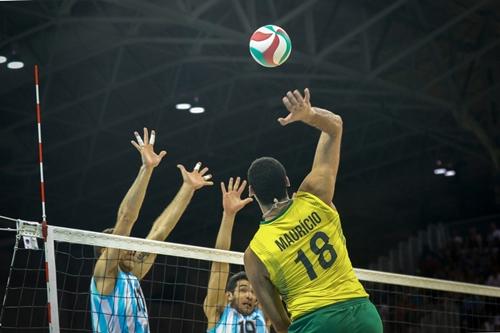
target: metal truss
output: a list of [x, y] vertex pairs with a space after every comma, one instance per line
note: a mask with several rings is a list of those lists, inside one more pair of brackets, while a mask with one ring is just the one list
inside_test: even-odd
[[[344, 176], [346, 181], [409, 157], [407, 138], [415, 135], [428, 136], [435, 142], [426, 149], [433, 150], [450, 147], [475, 156], [484, 154], [470, 138], [442, 126], [443, 121], [453, 121], [475, 134], [479, 143], [486, 147], [495, 168], [500, 169], [498, 135], [482, 127], [484, 105], [494, 98], [499, 90], [498, 82], [486, 82], [484, 57], [498, 50], [500, 39], [497, 31], [485, 34], [473, 51], [464, 51], [454, 39], [453, 31], [464, 31], [465, 22], [483, 20], [482, 11], [493, 3], [489, 0], [471, 3], [470, 7], [457, 9], [455, 5], [442, 3], [436, 5], [449, 10], [445, 19], [438, 24], [418, 0], [393, 0], [374, 3], [312, 0], [301, 2], [291, 9], [273, 1], [224, 1], [217, 0], [185, 2], [180, 0], [162, 6], [149, 1], [108, 0], [92, 3], [98, 9], [93, 16], [72, 15], [72, 10], [78, 6], [79, 2], [62, 3], [59, 8], [44, 7], [40, 12], [9, 4], [1, 7], [16, 13], [33, 16], [38, 24], [0, 41], [0, 49], [14, 43], [23, 43], [32, 46], [35, 40], [48, 31], [56, 30], [48, 39], [52, 49], [40, 60], [46, 66], [42, 78], [47, 79], [42, 101], [45, 119], [57, 119], [88, 103], [98, 103], [99, 107], [91, 111], [96, 123], [47, 147], [47, 154], [54, 154], [60, 149], [73, 145], [84, 145], [88, 154], [82, 164], [51, 178], [53, 184], [63, 183], [76, 176], [79, 180], [77, 196], [63, 205], [60, 209], [73, 208], [85, 199], [84, 187], [91, 168], [121, 159], [129, 150], [117, 150], [104, 157], [96, 157], [98, 135], [103, 131], [113, 131], [136, 119], [153, 115], [159, 124], [161, 110], [172, 105], [177, 97], [173, 94], [162, 96], [165, 86], [176, 88], [189, 67], [199, 64], [211, 68], [224, 67], [220, 78], [192, 85], [198, 95], [222, 95], [221, 99], [213, 98], [213, 103], [224, 103], [224, 111], [200, 122], [174, 130], [161, 140], [170, 140], [189, 131], [204, 131], [213, 137], [216, 123], [247, 113], [249, 108], [236, 106], [229, 93], [249, 86], [252, 80], [262, 80], [264, 87], [272, 89], [292, 83], [316, 85], [320, 95], [337, 97], [341, 106], [373, 112], [374, 119], [398, 123], [404, 129], [389, 141], [401, 144], [400, 154], [394, 159], [385, 158], [390, 152], [381, 148], [372, 165], [361, 167]], [[257, 72], [246, 67], [249, 58], [229, 52], [213, 53], [215, 48], [224, 46], [230, 49], [245, 44], [257, 21], [260, 6], [265, 6], [276, 24], [300, 28], [304, 33], [305, 44], [296, 47], [289, 63], [289, 71]], [[75, 98], [66, 102], [49, 102], [58, 98], [53, 80], [62, 73], [101, 62], [104, 57], [114, 58], [110, 71], [99, 73], [107, 83], [96, 87], [83, 94], [68, 84], [67, 91]], [[74, 39], [68, 45], [78, 45], [77, 26], [87, 24], [116, 34], [118, 38], [98, 47], [82, 48], [82, 52], [59, 63], [57, 43], [66, 42], [57, 38], [59, 31], [74, 32]], [[104, 120], [115, 93], [125, 105], [129, 100], [119, 92], [140, 82], [157, 97], [157, 101], [135, 112]], [[144, 54], [132, 56], [131, 51], [139, 47], [182, 54], [182, 59], [171, 56], [164, 64], [155, 63], [150, 66]], [[0, 134], [5, 136], [33, 125], [32, 118], [21, 119], [0, 127]], [[236, 142], [259, 145], [268, 128], [262, 123], [258, 130], [241, 136]], [[12, 89], [0, 88], [0, 98], [10, 98], [25, 90], [29, 81], [12, 82]], [[362, 18], [359, 23], [343, 22], [340, 12], [357, 5]], [[348, 30], [327, 43], [322, 43], [334, 24], [351, 24]], [[280, 101], [263, 94], [252, 102], [253, 108], [278, 106]], [[407, 43], [391, 42], [403, 24], [413, 39]], [[233, 18], [231, 27], [222, 17], [214, 19], [209, 14], [223, 6], [228, 17]], [[120, 71], [127, 66], [144, 68], [129, 77], [119, 76]], [[182, 28], [188, 32], [181, 36], [167, 36], [161, 29]], [[235, 150], [236, 143], [217, 143], [216, 151]], [[104, 185], [97, 195], [113, 191], [121, 183]], [[414, 120], [421, 118], [409, 111], [426, 113], [426, 121], [420, 124]], [[112, 14], [112, 8], [126, 9], [127, 15]], [[293, 163], [292, 170], [302, 167], [298, 158]], [[384, 147], [386, 141], [373, 142], [374, 147]], [[422, 71], [422, 66], [429, 63], [429, 56], [433, 67]], [[62, 119], [57, 121], [70, 127], [71, 121]], [[158, 84], [156, 77], [165, 78], [165, 83]], [[276, 147], [281, 153], [286, 153], [286, 148]], [[195, 158], [194, 153], [183, 157], [187, 159]], [[168, 77], [171, 72], [178, 73], [173, 77]], [[417, 72], [421, 77], [414, 81]], [[230, 167], [221, 172], [231, 172]], [[493, 107], [493, 115], [499, 111]], [[242, 168], [237, 163], [233, 168]]]

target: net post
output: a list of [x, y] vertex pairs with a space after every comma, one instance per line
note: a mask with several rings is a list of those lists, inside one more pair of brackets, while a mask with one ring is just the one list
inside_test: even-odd
[[57, 280], [55, 260], [54, 242], [53, 231], [52, 227], [45, 224], [45, 226], [42, 225], [42, 231], [45, 235], [44, 239], [45, 261], [45, 275], [47, 286], [48, 315], [50, 332], [53, 333], [59, 333], [59, 317], [58, 310], [57, 287]]
[[42, 214], [42, 235], [44, 240], [45, 260], [45, 276], [47, 287], [47, 310], [49, 326], [51, 333], [59, 332], [59, 325], [57, 299], [57, 288], [55, 264], [55, 260], [54, 241], [52, 231], [48, 226], [46, 215], [45, 198], [45, 185], [43, 163], [43, 158], [41, 120], [41, 113], [39, 88], [40, 84], [39, 79], [39, 66], [35, 64], [34, 69], [35, 97], [38, 140], [38, 151], [40, 175], [40, 190]]

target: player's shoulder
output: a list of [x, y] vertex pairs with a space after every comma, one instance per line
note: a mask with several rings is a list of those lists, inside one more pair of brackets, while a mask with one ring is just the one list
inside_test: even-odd
[[300, 200], [313, 201], [323, 202], [320, 198], [311, 192], [303, 190], [300, 190], [296, 192], [294, 196], [294, 199], [300, 201]]
[[321, 199], [314, 194], [306, 191], [298, 191], [294, 196], [294, 200], [295, 200], [299, 203], [302, 201], [323, 209], [327, 211], [331, 211], [337, 214], [338, 214], [336, 207], [332, 202], [328, 203], [326, 203]]

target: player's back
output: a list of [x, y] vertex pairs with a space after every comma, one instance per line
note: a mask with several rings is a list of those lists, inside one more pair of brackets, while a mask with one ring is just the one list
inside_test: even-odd
[[369, 296], [366, 292], [355, 275], [347, 252], [345, 239], [342, 230], [338, 212], [310, 193], [298, 192], [293, 201], [280, 215], [269, 221], [263, 221], [250, 244], [252, 250], [264, 264], [269, 272], [271, 280], [282, 296], [293, 319], [322, 307], [355, 298]]

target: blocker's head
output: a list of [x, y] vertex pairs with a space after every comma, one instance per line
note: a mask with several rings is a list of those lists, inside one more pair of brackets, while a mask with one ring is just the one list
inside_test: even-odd
[[[135, 251], [127, 250], [120, 250], [119, 253], [119, 266], [121, 270], [125, 272], [129, 272], [133, 270], [135, 263], [134, 259]], [[94, 248], [95, 258], [99, 258], [105, 249], [105, 247], [95, 246]], [[113, 234], [114, 230], [114, 228], [107, 228], [102, 231], [102, 233], [109, 234]]]
[[228, 281], [226, 288], [226, 294], [228, 298], [230, 305], [240, 313], [244, 315], [248, 315], [252, 313], [255, 309], [257, 305], [257, 299], [255, 295], [252, 287], [245, 272], [243, 271], [232, 276]]

